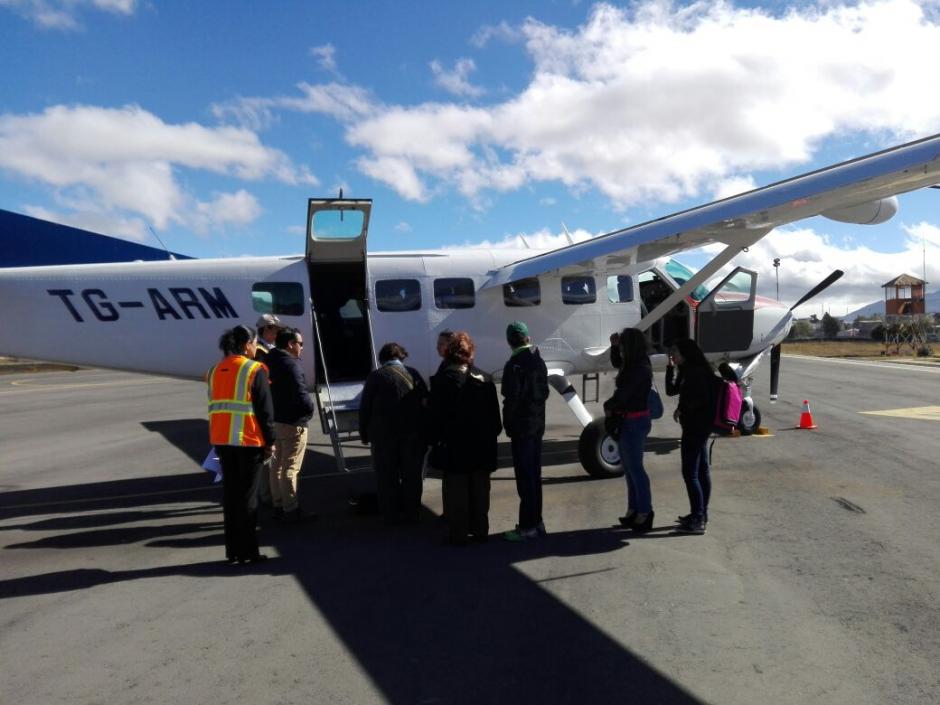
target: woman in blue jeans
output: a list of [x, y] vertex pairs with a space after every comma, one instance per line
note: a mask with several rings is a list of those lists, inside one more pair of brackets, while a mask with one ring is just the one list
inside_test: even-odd
[[619, 342], [621, 365], [616, 380], [615, 394], [604, 404], [606, 414], [621, 417], [619, 444], [622, 462], [624, 467], [627, 489], [627, 514], [618, 520], [624, 526], [641, 533], [651, 529], [654, 516], [649, 478], [642, 463], [646, 439], [651, 429], [651, 420], [648, 402], [652, 381], [652, 372], [645, 338], [642, 332], [633, 328], [626, 328], [620, 333]]
[[[682, 427], [681, 446], [682, 473], [690, 503], [690, 513], [678, 518], [678, 532], [698, 535], [705, 534], [708, 519], [708, 506], [711, 493], [710, 465], [707, 446], [714, 420], [716, 376], [700, 348], [693, 340], [678, 340], [671, 350], [666, 375], [666, 392], [668, 396], [680, 395], [674, 417]], [[678, 375], [674, 374], [677, 365]]]

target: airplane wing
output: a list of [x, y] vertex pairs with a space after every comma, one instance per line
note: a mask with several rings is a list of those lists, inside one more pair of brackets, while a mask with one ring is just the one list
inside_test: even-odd
[[715, 242], [741, 247], [749, 246], [776, 227], [810, 217], [865, 204], [876, 205], [884, 199], [940, 182], [940, 134], [829, 167], [748, 192], [514, 262], [494, 271], [481, 288], [488, 288], [566, 268], [618, 269]]
[[0, 209], [0, 267], [16, 267], [105, 263], [109, 262], [156, 261], [172, 259], [190, 259], [190, 257], [137, 243], [43, 220]]

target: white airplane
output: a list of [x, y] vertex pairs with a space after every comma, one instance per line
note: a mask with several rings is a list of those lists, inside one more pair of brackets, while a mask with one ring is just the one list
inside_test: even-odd
[[[817, 215], [857, 224], [885, 222], [899, 209], [895, 195], [940, 182], [940, 139], [937, 135], [689, 210], [550, 251], [495, 249], [368, 253], [366, 245], [372, 200], [310, 199], [308, 206], [305, 256], [155, 261], [0, 269], [0, 297], [4, 311], [0, 334], [0, 354], [199, 380], [218, 357], [216, 343], [222, 330], [239, 323], [252, 324], [259, 314], [270, 312], [316, 341], [302, 362], [318, 398], [322, 427], [332, 438], [339, 468], [344, 466], [341, 441], [355, 439], [358, 395], [382, 343], [396, 340], [410, 351], [409, 362], [429, 378], [439, 363], [435, 350], [436, 335], [444, 329], [469, 331], [477, 344], [477, 366], [498, 376], [508, 353], [503, 331], [511, 320], [524, 319], [549, 369], [550, 381], [583, 427], [579, 448], [580, 461], [592, 476], [620, 474], [618, 449], [581, 402], [590, 382], [610, 371], [608, 335], [630, 325], [650, 332], [654, 366], [662, 369], [671, 341], [692, 336], [713, 360], [734, 361], [744, 388], [743, 431], [750, 432], [761, 419], [750, 392], [751, 376], [765, 354], [771, 351], [771, 399], [776, 398], [780, 343], [790, 330], [793, 309], [756, 295], [757, 273], [737, 267], [708, 291], [703, 285], [731, 260], [780, 225]], [[696, 273], [671, 258], [671, 254], [717, 242], [725, 248]], [[836, 272], [795, 305], [823, 290], [842, 273]], [[582, 375], [582, 395], [577, 393], [571, 379]]]

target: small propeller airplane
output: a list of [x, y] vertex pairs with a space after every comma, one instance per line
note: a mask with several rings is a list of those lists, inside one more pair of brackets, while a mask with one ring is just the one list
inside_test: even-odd
[[[835, 272], [790, 307], [756, 295], [757, 273], [737, 267], [709, 290], [704, 286], [740, 253], [779, 226], [817, 215], [855, 224], [883, 223], [899, 210], [896, 195], [940, 183], [940, 134], [551, 251], [502, 249], [367, 253], [371, 199], [309, 199], [305, 255], [227, 259], [176, 259], [0, 269], [0, 293], [5, 317], [0, 330], [0, 354], [199, 380], [219, 356], [215, 345], [222, 330], [270, 312], [309, 335], [316, 344], [302, 362], [317, 398], [321, 424], [333, 443], [339, 468], [345, 468], [341, 443], [355, 439], [358, 398], [381, 343], [396, 340], [410, 351], [409, 363], [429, 377], [439, 364], [434, 347], [439, 331], [469, 330], [477, 345], [477, 366], [498, 376], [508, 352], [503, 334], [510, 320], [525, 320], [549, 370], [551, 386], [561, 394], [582, 427], [578, 456], [588, 473], [604, 478], [621, 473], [618, 445], [606, 436], [602, 419], [594, 419], [582, 402], [593, 380], [596, 398], [598, 374], [610, 372], [609, 334], [632, 326], [648, 332], [655, 369], [665, 367], [668, 348], [675, 339], [693, 337], [712, 360], [732, 362], [743, 387], [742, 431], [751, 432], [761, 423], [751, 392], [752, 375], [768, 352], [771, 364], [771, 402], [777, 397], [781, 342], [790, 330], [795, 308], [833, 283], [842, 273]], [[696, 273], [671, 258], [675, 253], [717, 242], [724, 248]], [[580, 396], [571, 380], [583, 376]]]

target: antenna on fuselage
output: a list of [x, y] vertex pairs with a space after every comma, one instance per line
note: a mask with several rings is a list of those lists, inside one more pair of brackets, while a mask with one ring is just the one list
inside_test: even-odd
[[524, 245], [526, 249], [531, 249], [530, 245], [523, 234], [520, 233], [518, 236], [520, 238]]
[[575, 243], [567, 227], [564, 222], [561, 222], [564, 232], [569, 244], [571, 245], [575, 244]]
[[148, 228], [151, 233], [158, 241], [164, 249], [168, 256], [168, 260], [176, 260], [175, 256], [170, 252], [165, 244], [162, 240], [156, 233], [153, 227], [148, 224]]

